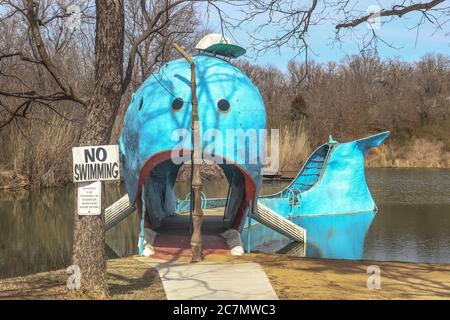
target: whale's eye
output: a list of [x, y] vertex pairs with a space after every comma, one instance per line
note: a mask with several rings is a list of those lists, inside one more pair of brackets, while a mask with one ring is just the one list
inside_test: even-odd
[[140, 101], [138, 109], [139, 112], [141, 110], [143, 106], [144, 99], [143, 97]]
[[225, 112], [229, 111], [230, 107], [230, 103], [225, 99], [222, 99], [217, 102], [217, 106], [219, 110], [219, 111], [224, 112]]
[[180, 110], [183, 106], [184, 102], [181, 98], [178, 97], [174, 99], [172, 103], [172, 108], [175, 112], [176, 111]]

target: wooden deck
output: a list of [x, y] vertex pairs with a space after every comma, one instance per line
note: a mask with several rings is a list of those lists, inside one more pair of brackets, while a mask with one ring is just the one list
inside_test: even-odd
[[[184, 213], [171, 216], [164, 219], [160, 227], [154, 230], [158, 233], [154, 245], [156, 253], [153, 257], [168, 260], [176, 259], [180, 257], [190, 257], [191, 253], [189, 223], [189, 213]], [[204, 210], [204, 218], [202, 226], [203, 244], [203, 253], [205, 256], [211, 254], [228, 254], [229, 250], [224, 239], [219, 235], [226, 230], [223, 221], [223, 208], [216, 209], [208, 209]]]
[[[157, 229], [155, 231], [162, 234], [179, 235], [189, 235], [189, 213], [182, 213], [174, 215], [168, 217], [163, 220], [161, 226]], [[223, 222], [223, 208], [217, 208], [215, 209], [204, 209], [203, 212], [204, 215], [202, 227], [202, 235], [216, 235], [226, 231]]]

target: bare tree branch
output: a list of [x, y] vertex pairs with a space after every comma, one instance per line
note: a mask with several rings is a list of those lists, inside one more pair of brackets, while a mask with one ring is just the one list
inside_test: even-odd
[[59, 69], [52, 61], [48, 53], [45, 45], [42, 39], [39, 27], [39, 20], [37, 17], [38, 4], [32, 0], [27, 0], [27, 18], [29, 22], [30, 26], [31, 33], [33, 41], [42, 60], [42, 63], [47, 70], [67, 97], [69, 97], [74, 101], [79, 103], [87, 107], [87, 102], [79, 96], [79, 95], [67, 82], [61, 74]]
[[[426, 15], [426, 11], [431, 9], [446, 1], [447, 0], [434, 0], [429, 2], [423, 3], [418, 3], [407, 6], [401, 5], [394, 5], [391, 9], [387, 10], [382, 10], [375, 15], [381, 17], [396, 16], [401, 17], [406, 14], [412, 12], [417, 11], [421, 12]], [[348, 28], [352, 28], [357, 26], [367, 21], [372, 18], [375, 14], [369, 14], [347, 22], [340, 23], [335, 26], [336, 29]]]
[[[128, 58], [127, 66], [124, 78], [122, 84], [122, 92], [125, 92], [131, 80], [135, 62], [137, 52], [140, 45], [153, 34], [158, 32], [166, 26], [169, 21], [169, 11], [183, 3], [190, 2], [187, 0], [181, 0], [170, 2], [168, 0], [164, 0], [164, 4], [163, 8], [159, 11], [155, 13], [154, 18], [150, 17], [145, 6], [145, 1], [141, 1], [141, 9], [144, 15], [145, 19], [147, 23], [147, 27], [141, 35], [135, 39], [131, 46]], [[158, 24], [163, 16], [165, 18], [163, 22], [159, 25]]]

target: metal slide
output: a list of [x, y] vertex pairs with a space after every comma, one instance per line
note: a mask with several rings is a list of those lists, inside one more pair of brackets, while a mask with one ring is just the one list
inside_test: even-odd
[[[253, 213], [251, 218], [285, 236], [294, 241], [305, 243], [306, 241], [306, 230], [278, 214], [266, 206], [258, 202], [254, 215]], [[136, 210], [135, 206], [130, 204], [128, 195], [125, 195], [105, 210], [105, 228], [108, 230], [127, 217]]]

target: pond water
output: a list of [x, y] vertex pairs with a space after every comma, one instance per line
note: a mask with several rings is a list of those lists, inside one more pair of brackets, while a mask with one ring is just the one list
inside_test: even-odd
[[[364, 259], [405, 261], [450, 263], [450, 169], [369, 169], [366, 176], [379, 210], [366, 236], [364, 248]], [[74, 205], [73, 186], [36, 191], [0, 192], [0, 278], [9, 277], [62, 268], [70, 264]], [[107, 232], [108, 252], [110, 256], [116, 254], [123, 256], [137, 253], [138, 223], [134, 214]], [[228, 185], [223, 181], [210, 181], [205, 184], [204, 191], [208, 197], [218, 197], [226, 195]], [[125, 193], [117, 185], [108, 185], [106, 195], [106, 204], [111, 204]], [[273, 193], [281, 189], [289, 183], [285, 181], [264, 182], [262, 194]], [[175, 191], [180, 198], [187, 193], [187, 184], [178, 184]]]

